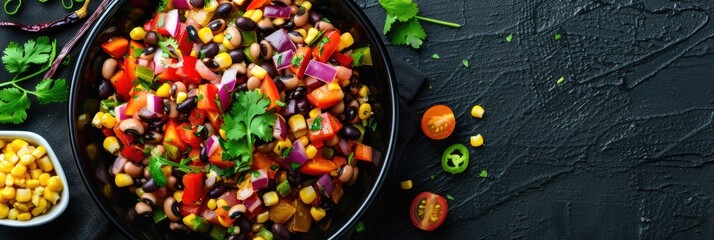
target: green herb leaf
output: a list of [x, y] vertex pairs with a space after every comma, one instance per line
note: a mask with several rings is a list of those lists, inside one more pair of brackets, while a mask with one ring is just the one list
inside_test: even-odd
[[323, 119], [322, 116], [317, 116], [312, 123], [309, 128], [310, 131], [318, 131], [322, 129], [322, 123]]
[[440, 56], [439, 55], [435, 53], [435, 54], [432, 55], [432, 58], [435, 59], [440, 59]]
[[30, 101], [26, 93], [21, 91], [18, 88], [13, 87], [0, 90], [0, 123], [9, 123], [18, 124], [23, 122], [27, 117], [26, 111], [30, 106]]
[[556, 82], [557, 85], [559, 86], [565, 83], [566, 80], [564, 76], [563, 78], [562, 75]]
[[161, 12], [165, 9], [168, 4], [169, 0], [161, 0], [156, 9], [156, 12]]
[[347, 161], [348, 165], [351, 165], [354, 158], [354, 152], [350, 152], [350, 153], [347, 158]]
[[355, 227], [355, 231], [358, 233], [360, 233], [364, 231], [366, 227], [364, 223], [361, 221], [360, 221], [356, 223]]
[[224, 149], [223, 155], [223, 159], [233, 159], [238, 161], [234, 169], [236, 173], [244, 171], [249, 168], [252, 163], [252, 154], [256, 137], [266, 142], [272, 141], [272, 125], [274, 124], [276, 117], [272, 112], [266, 112], [267, 107], [270, 105], [270, 100], [258, 91], [254, 90], [245, 92], [238, 93], [237, 97], [237, 101], [233, 103], [229, 112], [224, 115], [224, 124], [221, 128], [226, 131], [226, 136], [229, 141], [220, 140], [221, 147]]
[[281, 158], [283, 159], [287, 158], [292, 150], [292, 147], [287, 147], [289, 148], [284, 149], [281, 154]]
[[554, 35], [554, 40], [557, 40], [555, 41], [560, 40], [561, 40], [562, 36], [560, 33], [558, 33]]
[[393, 44], [398, 45], [409, 45], [415, 49], [420, 48], [423, 43], [423, 41], [426, 37], [426, 33], [419, 22], [416, 18], [412, 18], [412, 19], [404, 23], [398, 23], [396, 28], [392, 29], [392, 31], [387, 35], [390, 39]]
[[513, 35], [514, 34], [508, 34], [510, 35], [506, 36], [505, 41], [506, 39], [506, 42], [510, 43], [512, 41]]
[[152, 152], [149, 158], [148, 168], [152, 178], [156, 184], [160, 186], [164, 186], [167, 182], [167, 177], [163, 172], [161, 168], [166, 165], [167, 166], [175, 167], [184, 172], [203, 172], [206, 170], [201, 168], [186, 165], [185, 163], [178, 163], [168, 160], [165, 155], [161, 155], [155, 152]]
[[447, 194], [446, 197], [448, 200], [452, 200], [453, 202], [454, 198], [454, 197], [449, 194]]
[[2, 61], [9, 73], [22, 73], [28, 70], [31, 64], [43, 64], [49, 62], [50, 54], [53, 50], [53, 46], [47, 36], [43, 36], [34, 40], [30, 39], [21, 47], [18, 43], [10, 42], [3, 52]]
[[479, 174], [479, 177], [484, 178], [488, 177], [488, 171], [484, 169], [482, 169]]
[[301, 164], [300, 164], [296, 162], [293, 162], [290, 164], [291, 170], [296, 170], [300, 168]]
[[387, 35], [386, 34], [391, 30], [392, 25], [396, 22], [397, 18], [397, 17], [388, 14], [385, 20], [385, 26], [384, 24], [383, 34]]
[[431, 175], [429, 178], [432, 180], [434, 180], [436, 176], [435, 175]]
[[463, 59], [462, 62], [463, 66], [467, 68], [469, 67], [469, 60], [467, 59]]
[[300, 67], [303, 59], [303, 57], [297, 56], [296, 56], [291, 59], [291, 65], [295, 67]]
[[34, 94], [38, 97], [40, 104], [54, 103], [58, 103], [66, 101], [68, 97], [68, 87], [66, 83], [65, 79], [59, 79], [55, 80], [47, 79], [41, 81], [36, 87]]
[[68, 54], [62, 62], [61, 64], [65, 66], [69, 65], [70, 64], [72, 59], [71, 57], [72, 56]]
[[416, 16], [419, 11], [417, 4], [412, 2], [412, 0], [379, 0], [380, 5], [384, 8], [388, 15], [394, 16], [398, 20], [402, 22], [408, 21]]

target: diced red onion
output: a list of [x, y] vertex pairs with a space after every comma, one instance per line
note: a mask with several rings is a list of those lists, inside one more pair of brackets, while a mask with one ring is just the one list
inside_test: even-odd
[[232, 191], [227, 191], [217, 199], [223, 199], [227, 202], [230, 207], [239, 203], [239, 201], [236, 197], [236, 192]]
[[216, 222], [218, 217], [215, 211], [210, 210], [210, 209], [207, 208], [200, 214], [202, 218], [203, 218], [207, 221], [212, 222]]
[[337, 144], [340, 151], [340, 152], [346, 156], [348, 156], [351, 151], [351, 148], [349, 144], [346, 140], [342, 139], [340, 139]]
[[276, 52], [277, 52], [281, 53], [290, 50], [296, 51], [296, 47], [295, 45], [290, 39], [285, 31], [281, 29], [276, 31], [269, 35], [265, 37], [266, 42], [267, 41], [275, 48]]
[[306, 79], [305, 77], [305, 82], [309, 90], [310, 89], [315, 89], [321, 87], [325, 83], [321, 81], [314, 77], [307, 77]]
[[214, 84], [219, 82], [221, 79], [221, 77], [208, 68], [202, 61], [198, 60], [197, 62], [196, 60], [196, 70], [198, 73], [202, 78], [207, 80]]
[[325, 173], [318, 179], [317, 184], [319, 190], [323, 193], [328, 196], [332, 196], [331, 195], [334, 189], [334, 185], [333, 184], [332, 179], [328, 173]]
[[164, 60], [162, 54], [163, 54], [163, 50], [159, 48], [159, 49], [156, 50], [153, 61], [154, 65], [154, 73], [157, 74], [161, 73], [165, 71], [165, 67], [163, 62]]
[[258, 191], [268, 187], [268, 178], [267, 173], [265, 169], [261, 169], [257, 171], [260, 174], [257, 176], [254, 175], [256, 174], [252, 174], [252, 179], [251, 177], [253, 191]]
[[253, 195], [254, 192], [251, 185], [249, 184], [248, 183], [247, 187], [239, 188], [239, 190], [237, 192], [237, 199], [241, 200], [245, 200]]
[[232, 67], [225, 70], [221, 78], [220, 84], [228, 86], [228, 91], [231, 92], [233, 91], [235, 87], [236, 77], [238, 73], [238, 69]]
[[162, 98], [150, 93], [148, 94], [147, 95], [147, 102], [146, 109], [153, 113], [163, 113], [164, 109], [163, 100]]
[[259, 208], [262, 203], [262, 202], [258, 196], [256, 195], [258, 194], [254, 194], [248, 198], [244, 201], [244, 204], [249, 212], [252, 212]]
[[116, 175], [122, 172], [125, 164], [126, 164], [128, 160], [124, 157], [120, 155], [120, 156], [117, 157], [111, 167], [110, 172], [112, 175]]
[[211, 136], [207, 141], [205, 146], [207, 149], [207, 154], [208, 156], [212, 156], [217, 150], [220, 146], [219, 144], [218, 137], [215, 135]]
[[216, 175], [211, 174], [207, 174], [207, 177], [205, 181], [204, 179], [204, 185], [205, 187], [210, 189], [211, 188], [214, 186], [217, 180], [216, 177]]
[[317, 61], [310, 61], [307, 66], [305, 73], [307, 75], [312, 76], [322, 81], [327, 83], [332, 82], [335, 78], [337, 72], [336, 68], [324, 63]]
[[138, 65], [145, 67], [149, 67], [149, 61], [145, 59], [139, 59], [138, 61]]
[[297, 113], [298, 111], [297, 106], [297, 102], [295, 99], [291, 99], [287, 102], [286, 107], [285, 107], [281, 109], [281, 115], [286, 116], [284, 117], [289, 117]]
[[301, 165], [308, 160], [308, 158], [305, 152], [305, 149], [303, 144], [302, 141], [294, 141], [292, 145], [292, 150], [291, 150], [287, 159], [290, 163], [297, 163]]
[[272, 18], [281, 18], [286, 19], [290, 18], [291, 14], [291, 7], [289, 6], [268, 5], [267, 5], [264, 8], [264, 16]]
[[191, 9], [191, 5], [189, 0], [174, 0], [173, 2], [173, 6], [177, 9]]
[[283, 52], [272, 57], [275, 64], [277, 70], [281, 70], [287, 68], [291, 66], [291, 62], [294, 56], [295, 52], [292, 50], [290, 50]]
[[218, 97], [220, 104], [221, 109], [224, 111], [228, 110], [232, 100], [231, 95], [231, 94], [228, 90], [227, 91], [228, 87], [227, 85], [222, 85], [224, 86], [218, 86]]
[[336, 69], [336, 78], [340, 80], [347, 80], [351, 78], [353, 70], [349, 68], [341, 66], [337, 66]]
[[276, 120], [275, 124], [273, 126], [273, 137], [277, 139], [282, 141], [283, 139], [284, 141], [287, 136], [287, 132], [289, 131], [285, 121], [282, 117], [277, 117]]
[[166, 13], [165, 25], [164, 25], [166, 29], [172, 37], [175, 37], [178, 32], [180, 18], [179, 17], [179, 13], [177, 9], [174, 9]]
[[125, 103], [115, 107], [115, 111], [117, 122], [123, 121], [123, 120], [131, 118], [131, 116], [125, 114], [127, 103]]

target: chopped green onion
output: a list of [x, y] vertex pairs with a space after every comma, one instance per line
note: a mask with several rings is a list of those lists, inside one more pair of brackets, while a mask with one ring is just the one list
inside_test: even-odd
[[482, 169], [479, 174], [479, 177], [484, 178], [488, 177], [488, 171], [484, 169]]
[[513, 35], [514, 34], [510, 34], [505, 38], [508, 43], [510, 43], [512, 41]]
[[359, 233], [363, 232], [364, 231], [366, 227], [364, 223], [361, 221], [360, 221], [356, 223], [355, 228], [356, 232]]
[[463, 67], [464, 65], [467, 69], [469, 66], [469, 60], [467, 59], [463, 59], [462, 61]]
[[432, 55], [432, 58], [435, 59], [440, 59], [440, 56], [436, 53]]
[[554, 35], [554, 38], [556, 41], [561, 39], [562, 37], [563, 36], [559, 33], [558, 33]]
[[435, 175], [431, 175], [430, 178], [432, 180], [434, 180], [436, 176]]
[[449, 194], [447, 194], [446, 197], [448, 200], [454, 200], [454, 197]]
[[565, 81], [566, 80], [565, 77], [560, 77], [556, 82], [556, 83], [558, 86], [562, 85]]

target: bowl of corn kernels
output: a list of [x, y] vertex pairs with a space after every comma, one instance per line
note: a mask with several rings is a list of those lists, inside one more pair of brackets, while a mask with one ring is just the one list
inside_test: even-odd
[[41, 136], [35, 133], [23, 131], [0, 131], [0, 225], [19, 227], [28, 227], [40, 225], [53, 220], [65, 210], [68, 204], [69, 196], [66, 177], [57, 157], [47, 141]]

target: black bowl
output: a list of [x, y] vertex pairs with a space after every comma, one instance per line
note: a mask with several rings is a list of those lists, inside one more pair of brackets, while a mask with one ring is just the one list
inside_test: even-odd
[[[125, 189], [117, 188], [107, 170], [115, 157], [105, 152], [102, 146], [103, 134], [97, 129], [88, 124], [99, 109], [100, 99], [97, 92], [97, 84], [102, 80], [100, 72], [102, 62], [107, 56], [98, 46], [112, 36], [120, 35], [127, 36], [127, 32], [135, 25], [140, 24], [150, 17], [153, 6], [148, 6], [147, 1], [120, 0], [112, 2], [90, 31], [79, 55], [70, 90], [69, 119], [73, 151], [81, 176], [93, 199], [108, 218], [126, 236], [133, 239], [195, 239], [200, 236], [180, 235], [171, 232], [166, 221], [156, 224], [149, 220], [136, 216], [132, 209], [138, 197]], [[336, 239], [351, 231], [353, 225], [366, 210], [385, 178], [395, 144], [397, 128], [397, 110], [395, 77], [389, 57], [378, 33], [358, 6], [352, 0], [313, 0], [315, 8], [343, 31], [350, 31], [355, 38], [355, 46], [371, 46], [374, 66], [358, 68], [361, 78], [371, 88], [375, 103], [373, 109], [378, 117], [378, 131], [368, 133], [365, 140], [381, 153], [373, 163], [360, 162], [361, 173], [358, 183], [351, 187], [346, 187], [343, 201], [330, 212], [329, 218], [322, 221], [332, 223], [312, 228], [311, 232], [301, 236], [302, 239]], [[143, 14], [138, 9], [147, 10]]]

